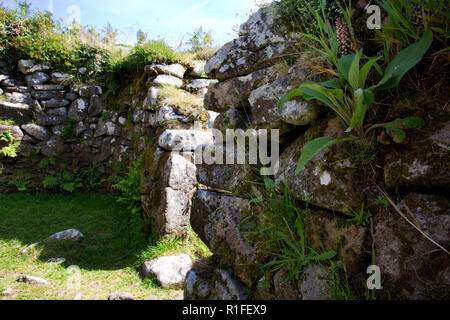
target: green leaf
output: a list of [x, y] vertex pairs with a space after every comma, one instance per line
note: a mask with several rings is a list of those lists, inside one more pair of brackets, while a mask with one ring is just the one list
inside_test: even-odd
[[405, 130], [418, 129], [422, 128], [425, 122], [422, 118], [416, 117], [410, 117], [402, 119], [397, 119], [390, 123], [383, 124], [377, 125], [371, 128], [384, 127], [389, 135], [392, 136], [395, 143], [401, 143], [405, 140], [406, 136]]
[[322, 150], [336, 143], [337, 140], [327, 137], [321, 137], [310, 142], [306, 144], [302, 150], [302, 153], [297, 166], [295, 174], [298, 175], [304, 168], [309, 161]]
[[343, 76], [345, 80], [349, 81], [349, 74], [352, 63], [355, 57], [355, 56], [353, 53], [352, 55], [348, 55], [341, 57], [338, 61], [338, 72]]
[[343, 82], [341, 79], [335, 78], [328, 81], [322, 82], [319, 85], [323, 88], [341, 89], [343, 88]]
[[413, 44], [399, 53], [397, 57], [389, 64], [385, 71], [385, 75], [381, 81], [371, 89], [374, 90], [382, 90], [392, 88], [398, 85], [401, 80], [406, 73], [414, 67], [417, 63], [421, 61], [423, 57], [430, 47], [432, 43], [433, 39], [433, 34], [431, 30], [427, 30], [419, 42]]
[[71, 193], [75, 191], [76, 187], [75, 183], [71, 182], [67, 183], [64, 183], [62, 186], [63, 190]]
[[375, 58], [377, 59], [371, 59], [361, 68], [359, 76], [359, 84], [360, 88], [364, 88], [366, 83], [367, 78], [369, 74], [372, 69], [377, 63], [380, 58]]
[[278, 105], [279, 108], [282, 108], [285, 103], [297, 97], [302, 96], [303, 96], [303, 92], [299, 89], [295, 89], [285, 95], [279, 100]]
[[325, 261], [333, 259], [337, 254], [337, 252], [332, 250], [333, 251], [329, 251], [322, 254], [311, 257], [310, 258], [311, 261]]
[[52, 176], [47, 176], [42, 183], [45, 188], [54, 187], [58, 185], [58, 179], [56, 177]]
[[274, 180], [266, 177], [265, 179], [264, 177], [264, 181], [266, 188], [266, 189], [271, 190], [275, 189], [275, 184]]
[[360, 66], [361, 52], [358, 52], [354, 57], [349, 72], [348, 80], [350, 85], [353, 90], [353, 91], [357, 91], [360, 87], [359, 86], [359, 78]]
[[348, 127], [347, 132], [351, 132], [354, 129], [362, 126], [363, 124], [366, 113], [370, 105], [365, 103], [365, 99], [364, 90], [360, 89], [359, 89], [355, 91], [354, 96], [354, 100], [356, 108], [352, 117], [351, 124], [349, 128]]
[[324, 104], [334, 109], [335, 107], [334, 105], [328, 97], [327, 94], [327, 89], [322, 88], [319, 84], [315, 83], [303, 83], [299, 88], [300, 92], [302, 92], [303, 98], [308, 101], [313, 100], [318, 100]]

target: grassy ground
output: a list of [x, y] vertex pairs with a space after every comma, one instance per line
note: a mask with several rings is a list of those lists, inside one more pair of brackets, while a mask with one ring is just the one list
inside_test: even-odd
[[[0, 293], [10, 287], [18, 293], [11, 297], [0, 297], [0, 299], [31, 300], [39, 299], [46, 300], [72, 300], [78, 293], [82, 293], [84, 299], [107, 299], [110, 294], [116, 292], [129, 292], [139, 299], [146, 299], [152, 296], [167, 300], [182, 297], [182, 291], [162, 289], [155, 280], [141, 280], [138, 270], [144, 260], [161, 256], [182, 253], [186, 253], [194, 259], [210, 255], [209, 251], [192, 231], [188, 238], [162, 242], [154, 246], [149, 245], [150, 241], [145, 235], [128, 227], [126, 209], [117, 203], [112, 196], [81, 194], [70, 195], [28, 194], [14, 194], [10, 195], [0, 194]], [[19, 254], [22, 249], [55, 233], [72, 228], [78, 229], [85, 235], [85, 239], [76, 243], [43, 244], [23, 255]], [[33, 286], [16, 282], [20, 274], [46, 278], [51, 284], [44, 286]], [[64, 263], [47, 263], [48, 258], [66, 258]], [[77, 266], [80, 270], [80, 282], [74, 281], [77, 277], [72, 266]]]

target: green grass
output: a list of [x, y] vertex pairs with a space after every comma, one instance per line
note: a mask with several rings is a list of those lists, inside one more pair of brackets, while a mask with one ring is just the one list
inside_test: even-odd
[[[116, 202], [115, 197], [110, 196], [87, 194], [61, 195], [39, 194], [0, 194], [0, 293], [7, 288], [11, 288], [18, 292], [14, 297], [0, 297], [0, 299], [31, 300], [39, 299], [48, 300], [72, 300], [79, 291], [83, 294], [83, 299], [107, 299], [111, 292], [129, 292], [139, 299], [144, 299], [153, 295], [165, 300], [175, 299], [181, 295], [182, 291], [162, 289], [155, 280], [142, 280], [137, 272], [145, 259], [176, 253], [185, 253], [195, 259], [206, 256], [210, 253], [195, 235], [190, 233], [188, 238], [161, 242], [155, 247], [149, 245], [150, 241], [144, 234], [129, 227], [127, 209]], [[19, 254], [22, 249], [55, 233], [72, 228], [78, 229], [85, 235], [85, 239], [77, 243], [65, 242], [54, 244], [43, 244], [23, 255]], [[33, 286], [16, 282], [20, 273], [47, 279], [51, 283], [46, 286]], [[75, 265], [81, 269], [81, 286], [73, 289], [68, 285], [71, 274], [69, 267]], [[46, 263], [48, 258], [67, 258], [65, 263]]]

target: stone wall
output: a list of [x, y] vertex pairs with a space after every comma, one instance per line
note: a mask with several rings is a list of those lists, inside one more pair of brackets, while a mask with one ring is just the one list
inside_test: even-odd
[[[0, 192], [18, 191], [11, 181], [24, 181], [28, 190], [44, 190], [42, 183], [47, 176], [66, 171], [70, 172], [95, 167], [107, 178], [116, 173], [113, 169], [118, 166], [124, 169], [138, 158], [142, 159], [140, 191], [144, 210], [150, 219], [156, 235], [161, 237], [185, 232], [189, 222], [191, 202], [197, 183], [192, 151], [200, 144], [212, 144], [212, 133], [205, 130], [217, 114], [203, 109], [203, 99], [206, 89], [213, 82], [205, 77], [200, 68], [190, 68], [179, 64], [167, 65], [150, 65], [131, 83], [116, 96], [105, 97], [103, 87], [97, 84], [81, 85], [73, 82], [71, 75], [53, 72], [49, 66], [36, 64], [31, 61], [18, 61], [19, 74], [1, 74], [0, 119], [4, 124], [0, 125], [0, 135], [9, 130], [18, 144], [18, 158], [1, 157]], [[179, 143], [189, 142], [183, 146], [184, 152], [171, 152]], [[105, 185], [102, 192], [112, 192], [110, 185]], [[47, 165], [43, 166], [41, 160], [50, 160]], [[195, 121], [198, 127], [194, 128]]]
[[[256, 12], [241, 28], [238, 38], [224, 45], [207, 63], [205, 69], [209, 76], [220, 81], [210, 86], [205, 98], [205, 108], [220, 113], [212, 127], [223, 132], [228, 128], [280, 129], [282, 150], [279, 172], [273, 178], [281, 191], [286, 183], [293, 195], [301, 202], [308, 203], [312, 213], [314, 233], [308, 229], [309, 240], [316, 244], [323, 244], [325, 250], [335, 250], [346, 269], [352, 288], [359, 287], [360, 293], [366, 291], [367, 269], [372, 263], [372, 252], [375, 252], [375, 262], [381, 269], [384, 289], [377, 297], [396, 299], [436, 298], [441, 299], [450, 297], [450, 257], [413, 229], [395, 210], [374, 204], [380, 193], [372, 180], [391, 191], [399, 207], [405, 212], [411, 212], [425, 233], [448, 249], [450, 242], [450, 217], [448, 196], [449, 170], [449, 111], [446, 107], [435, 112], [435, 130], [413, 134], [403, 146], [393, 144], [380, 147], [384, 170], [374, 173], [356, 164], [349, 155], [352, 151], [349, 144], [337, 145], [318, 154], [299, 175], [295, 175], [295, 170], [302, 148], [308, 139], [323, 136], [337, 138], [345, 136], [345, 130], [339, 120], [316, 104], [298, 99], [279, 109], [276, 102], [303, 81], [317, 79], [308, 67], [310, 61], [297, 51], [297, 64], [287, 67], [279, 62], [295, 52], [292, 42], [297, 36], [287, 34], [279, 27], [273, 6], [269, 6]], [[192, 269], [186, 278], [185, 295], [188, 299], [332, 299], [335, 282], [331, 271], [317, 264], [311, 264], [303, 270], [300, 280], [291, 281], [285, 267], [270, 275], [261, 273], [261, 264], [268, 261], [256, 244], [246, 237], [240, 223], [251, 215], [261, 215], [259, 208], [247, 200], [245, 189], [239, 182], [255, 180], [254, 170], [241, 165], [202, 165], [197, 167], [197, 181], [203, 185], [197, 192], [193, 202], [191, 225], [215, 255], [211, 260]], [[363, 204], [372, 213], [373, 229], [349, 222], [349, 217], [360, 210]], [[446, 99], [444, 95], [441, 100], [444, 107]]]
[[[294, 170], [302, 148], [308, 139], [325, 135], [336, 138], [344, 136], [345, 130], [338, 119], [317, 104], [299, 99], [289, 102], [281, 109], [276, 105], [280, 97], [304, 81], [322, 79], [309, 67], [311, 60], [294, 46], [297, 34], [288, 34], [276, 18], [273, 5], [256, 12], [241, 28], [238, 38], [223, 46], [206, 64], [203, 72], [201, 62], [194, 69], [179, 65], [151, 65], [116, 96], [107, 98], [101, 85], [78, 85], [71, 82], [70, 76], [55, 72], [48, 66], [20, 60], [18, 75], [0, 74], [0, 120], [13, 120], [14, 124], [0, 125], [0, 134], [9, 129], [20, 144], [20, 156], [14, 160], [1, 158], [0, 192], [14, 189], [8, 182], [24, 174], [37, 188], [53, 168], [40, 168], [41, 159], [52, 157], [68, 168], [75, 169], [97, 164], [105, 174], [110, 174], [115, 164], [126, 164], [140, 156], [143, 163], [140, 181], [141, 203], [158, 237], [184, 233], [189, 223], [215, 255], [210, 260], [196, 264], [188, 274], [185, 285], [185, 298], [191, 299], [329, 299], [333, 297], [334, 281], [330, 270], [317, 264], [307, 265], [298, 279], [290, 280], [287, 268], [282, 268], [271, 274], [262, 274], [261, 264], [271, 259], [243, 233], [241, 222], [251, 215], [264, 214], [247, 198], [251, 187], [247, 182], [261, 179], [252, 165], [194, 165], [194, 151], [215, 144], [211, 127], [223, 133], [228, 129], [279, 129], [281, 150], [280, 169], [273, 179], [280, 190], [286, 184], [295, 198], [312, 212], [312, 223], [307, 232], [311, 242], [337, 252], [337, 260], [342, 261], [350, 281], [364, 292], [368, 266], [372, 264], [372, 252], [382, 273], [385, 298], [448, 298], [450, 294], [450, 259], [402, 219], [396, 211], [374, 203], [380, 194], [373, 180], [391, 192], [399, 208], [414, 215], [415, 221], [425, 233], [447, 248], [450, 243], [448, 187], [449, 183], [449, 124], [448, 97], [443, 97], [431, 129], [411, 135], [404, 145], [383, 145], [379, 157], [384, 165], [372, 170], [357, 166], [349, 155], [352, 151], [348, 144], [337, 145], [318, 154], [298, 176]], [[373, 229], [349, 221], [349, 216], [363, 206], [372, 213]], [[223, 144], [223, 154], [236, 157], [235, 151]], [[297, 57], [297, 64], [289, 65], [284, 62], [291, 56]]]

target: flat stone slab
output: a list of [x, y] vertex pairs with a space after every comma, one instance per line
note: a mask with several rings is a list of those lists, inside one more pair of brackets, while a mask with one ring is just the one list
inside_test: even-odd
[[208, 145], [213, 144], [214, 140], [213, 134], [211, 132], [192, 130], [166, 130], [160, 137], [158, 142], [160, 147], [167, 150], [172, 151], [192, 151], [196, 150], [199, 146], [207, 144]]
[[0, 102], [0, 120], [13, 120], [17, 124], [26, 124], [30, 122], [32, 118], [33, 109], [30, 105], [17, 103], [4, 102]]

